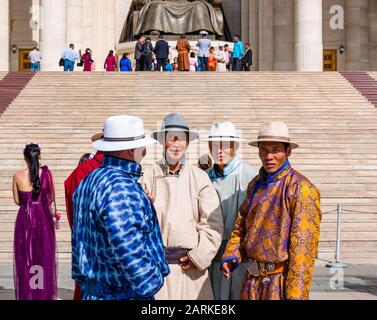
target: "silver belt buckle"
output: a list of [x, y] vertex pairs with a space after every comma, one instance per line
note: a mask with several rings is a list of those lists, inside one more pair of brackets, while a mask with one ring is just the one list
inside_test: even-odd
[[258, 264], [255, 260], [249, 260], [247, 270], [249, 275], [255, 277], [261, 276], [260, 275]]
[[275, 265], [274, 263], [268, 263], [266, 267], [266, 268], [268, 272], [272, 272], [274, 271], [276, 266]]

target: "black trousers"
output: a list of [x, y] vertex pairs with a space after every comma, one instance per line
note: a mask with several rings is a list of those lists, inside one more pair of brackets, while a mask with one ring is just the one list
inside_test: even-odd
[[136, 60], [136, 66], [135, 71], [144, 71], [144, 64], [145, 62], [144, 59], [145, 61], [144, 57], [142, 57], [138, 60]]
[[151, 54], [149, 54], [144, 57], [144, 71], [152, 71], [152, 69], [153, 59]]
[[158, 59], [157, 60], [157, 71], [161, 71], [161, 66], [163, 69], [163, 71], [166, 71], [167, 58], [160, 58]]
[[242, 67], [243, 71], [250, 72], [251, 70], [251, 65], [249, 64], [243, 64]]

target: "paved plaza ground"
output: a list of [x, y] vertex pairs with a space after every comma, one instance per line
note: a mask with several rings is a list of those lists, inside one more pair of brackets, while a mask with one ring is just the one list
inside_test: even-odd
[[[342, 270], [332, 270], [326, 267], [323, 262], [318, 262], [316, 267], [313, 281], [311, 299], [314, 300], [377, 300], [377, 265], [364, 266], [350, 265], [349, 268]], [[12, 266], [11, 264], [2, 264], [0, 267], [0, 300], [14, 300]], [[73, 292], [73, 283], [70, 278], [70, 264], [61, 264], [59, 267], [59, 299], [66, 300], [72, 300]], [[336, 279], [340, 280], [338, 285]]]

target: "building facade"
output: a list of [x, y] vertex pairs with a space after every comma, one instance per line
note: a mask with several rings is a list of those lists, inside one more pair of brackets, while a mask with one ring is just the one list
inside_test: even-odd
[[[266, 71], [310, 71], [377, 70], [377, 1], [372, 0], [223, 0], [224, 12], [232, 33], [239, 33], [242, 39], [251, 43], [254, 54], [253, 70]], [[58, 63], [60, 54], [70, 43], [74, 43], [77, 49], [91, 48], [97, 63], [97, 70], [102, 70], [102, 64], [109, 50], [116, 49], [132, 0], [0, 0], [0, 70], [5, 71], [9, 70], [14, 71], [29, 69], [28, 52], [35, 46], [39, 46], [43, 57], [42, 70], [49, 71], [59, 70]]]

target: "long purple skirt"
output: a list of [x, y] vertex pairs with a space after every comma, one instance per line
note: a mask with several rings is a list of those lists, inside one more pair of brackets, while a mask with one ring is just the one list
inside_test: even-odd
[[[40, 199], [44, 199], [43, 193], [37, 201], [32, 201], [32, 196], [31, 192], [19, 192], [20, 202], [21, 206], [19, 210], [15, 225], [14, 244], [14, 279], [15, 295], [17, 300], [56, 300], [57, 294], [56, 246], [55, 229], [51, 212], [46, 204]], [[45, 192], [42, 188], [41, 193]]]

